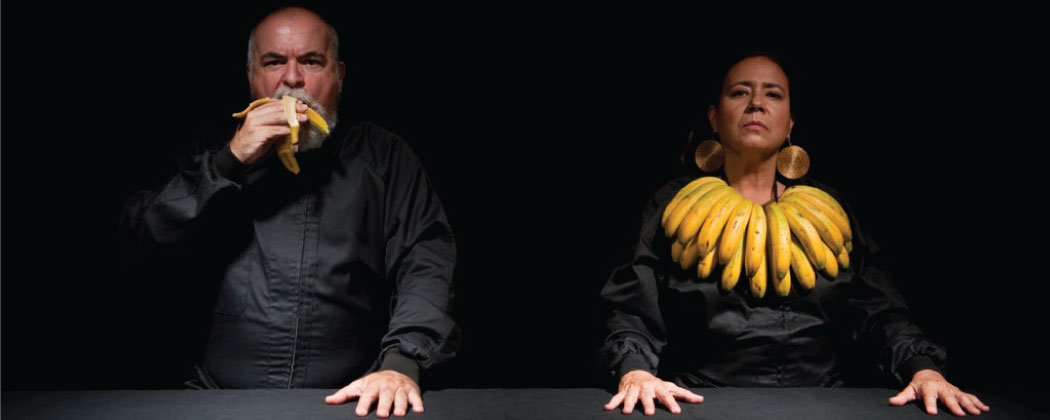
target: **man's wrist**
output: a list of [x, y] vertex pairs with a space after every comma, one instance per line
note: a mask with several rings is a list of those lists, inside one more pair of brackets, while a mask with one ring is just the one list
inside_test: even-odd
[[221, 149], [215, 154], [213, 162], [213, 169], [222, 177], [238, 182], [242, 180], [248, 166], [239, 160], [233, 153], [228, 143], [224, 148]]
[[420, 368], [418, 362], [405, 356], [395, 347], [388, 350], [383, 354], [383, 358], [379, 370], [392, 370], [407, 376], [419, 386]]

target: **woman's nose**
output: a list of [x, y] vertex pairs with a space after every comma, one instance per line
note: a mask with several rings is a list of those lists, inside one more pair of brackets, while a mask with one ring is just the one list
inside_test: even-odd
[[764, 105], [759, 99], [752, 99], [748, 105], [746, 112], [750, 113], [757, 112], [765, 112]]

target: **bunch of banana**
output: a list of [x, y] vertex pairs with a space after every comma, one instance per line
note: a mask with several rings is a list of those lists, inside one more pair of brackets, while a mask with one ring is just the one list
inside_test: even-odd
[[750, 202], [718, 177], [702, 177], [691, 182], [677, 192], [662, 214], [662, 226], [667, 237], [674, 239], [671, 248], [672, 259], [686, 271], [695, 265], [700, 278], [708, 278], [716, 264], [723, 265], [721, 285], [725, 291], [736, 286], [742, 273], [749, 278], [751, 294], [761, 298], [766, 294], [767, 280], [772, 281], [773, 290], [781, 297], [790, 294], [792, 270], [801, 288], [812, 289], [815, 285], [816, 270], [820, 270], [832, 278], [837, 276], [840, 268], [849, 268], [849, 253], [852, 249], [852, 234], [847, 214], [836, 200], [824, 191], [810, 186], [798, 185], [787, 188], [779, 200], [760, 205]]
[[[298, 144], [299, 140], [298, 136], [299, 126], [298, 118], [296, 114], [296, 110], [297, 98], [292, 96], [284, 95], [281, 100], [285, 116], [291, 129], [290, 135], [276, 145], [278, 157], [287, 169], [293, 173], [298, 174], [300, 170], [297, 162], [294, 156], [293, 145]], [[328, 127], [327, 123], [322, 116], [312, 109], [308, 107], [305, 113], [311, 123], [324, 133], [328, 134]], [[267, 98], [252, 101], [245, 110], [232, 115], [236, 118], [243, 118], [252, 110], [261, 105], [277, 101], [277, 99]]]

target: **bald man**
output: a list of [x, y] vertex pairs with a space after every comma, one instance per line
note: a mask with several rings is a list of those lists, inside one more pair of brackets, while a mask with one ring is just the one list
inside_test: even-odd
[[175, 264], [200, 267], [201, 278], [214, 280], [219, 289], [206, 348], [194, 380], [203, 387], [232, 388], [342, 388], [325, 399], [328, 404], [340, 404], [358, 397], [357, 414], [366, 416], [374, 403], [379, 417], [405, 415], [409, 404], [416, 413], [423, 410], [419, 384], [420, 372], [454, 357], [460, 331], [450, 316], [455, 244], [443, 207], [415, 155], [401, 139], [376, 125], [365, 123], [340, 124], [336, 118], [346, 66], [338, 59], [338, 38], [334, 29], [316, 14], [300, 8], [285, 8], [266, 16], [250, 34], [247, 70], [253, 99], [296, 96], [299, 121], [305, 122], [307, 105], [323, 115], [332, 129], [329, 136], [304, 123], [296, 155], [302, 172], [293, 175], [275, 157], [275, 143], [291, 133], [279, 100], [251, 110], [226, 146], [203, 154], [158, 191], [141, 192], [128, 202], [123, 223], [141, 247], [150, 249], [179, 247], [193, 250]]

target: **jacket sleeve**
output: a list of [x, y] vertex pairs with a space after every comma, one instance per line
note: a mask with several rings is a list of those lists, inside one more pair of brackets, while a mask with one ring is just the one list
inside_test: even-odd
[[199, 225], [200, 216], [226, 193], [234, 192], [240, 189], [240, 178], [246, 167], [235, 158], [227, 146], [217, 152], [209, 151], [197, 155], [188, 167], [177, 172], [167, 184], [155, 191], [141, 191], [133, 195], [127, 202], [120, 222], [123, 239], [131, 242], [131, 246], [148, 249], [156, 246], [175, 245], [185, 241]]
[[855, 312], [857, 323], [855, 340], [874, 360], [879, 370], [885, 375], [894, 378], [904, 384], [908, 384], [915, 372], [924, 369], [942, 370], [948, 361], [945, 348], [928, 340], [918, 326], [911, 322], [908, 308], [903, 297], [895, 287], [890, 257], [875, 241], [872, 236], [863, 231], [855, 215], [840, 195], [830, 190], [825, 190], [833, 194], [849, 214], [853, 238], [854, 250], [851, 254], [852, 263], [855, 267], [850, 289], [849, 305]]
[[382, 340], [381, 369], [393, 369], [412, 377], [420, 367], [426, 369], [454, 358], [460, 342], [459, 329], [452, 318], [453, 285], [452, 280], [456, 257], [454, 237], [442, 205], [437, 195], [416, 156], [404, 142], [390, 134], [392, 140], [386, 174], [386, 188], [384, 221], [386, 236], [385, 264], [388, 278], [392, 285], [389, 330]]
[[633, 249], [630, 262], [616, 268], [601, 291], [601, 300], [606, 319], [606, 339], [598, 354], [601, 366], [617, 379], [632, 370], [646, 370], [656, 375], [659, 362], [658, 356], [666, 343], [666, 330], [659, 306], [659, 279], [663, 277], [660, 259], [654, 249], [654, 240], [664, 235], [661, 223], [663, 209], [687, 180], [681, 179], [667, 184], [656, 193], [644, 210], [640, 235]]

